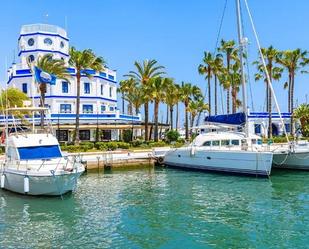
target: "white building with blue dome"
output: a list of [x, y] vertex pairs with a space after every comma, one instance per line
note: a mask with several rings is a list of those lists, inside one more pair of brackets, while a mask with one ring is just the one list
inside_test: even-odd
[[[22, 26], [18, 41], [18, 49], [19, 64], [13, 63], [8, 70], [8, 87], [15, 87], [19, 89], [35, 100], [35, 104], [39, 106], [40, 93], [36, 85], [33, 87], [34, 78], [28, 65], [28, 61], [33, 61], [45, 54], [52, 54], [53, 58], [62, 59], [68, 64], [68, 72], [72, 75], [69, 82], [57, 78], [55, 85], [47, 85], [46, 99], [45, 102], [46, 106], [50, 108], [50, 117], [53, 123], [58, 129], [57, 133], [59, 140], [69, 141], [73, 126], [75, 122], [76, 104], [76, 84], [75, 69], [70, 67], [68, 63], [69, 57], [69, 40], [66, 30], [57, 26], [45, 24], [33, 24]], [[80, 121], [81, 125], [81, 140], [93, 140], [93, 134], [96, 127], [102, 129], [102, 139], [107, 140], [111, 139], [115, 140], [119, 139], [119, 129], [124, 129], [133, 125], [139, 126], [141, 121], [141, 117], [124, 114], [117, 109], [117, 82], [116, 71], [106, 68], [101, 72], [96, 72], [93, 70], [86, 70], [92, 76], [89, 78], [83, 75], [81, 81]], [[40, 122], [38, 117], [37, 122]]]

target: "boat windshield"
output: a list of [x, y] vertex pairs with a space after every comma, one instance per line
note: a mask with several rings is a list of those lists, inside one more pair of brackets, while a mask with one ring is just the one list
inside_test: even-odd
[[51, 145], [49, 146], [45, 146], [25, 147], [19, 147], [18, 150], [20, 158], [20, 160], [30, 160], [47, 159], [63, 157], [62, 156], [58, 145]]

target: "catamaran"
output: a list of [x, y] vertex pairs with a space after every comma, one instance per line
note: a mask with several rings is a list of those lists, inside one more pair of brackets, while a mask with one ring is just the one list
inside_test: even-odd
[[[2, 141], [5, 145], [5, 158], [0, 168], [0, 187], [17, 193], [31, 195], [45, 195], [58, 196], [74, 190], [76, 187], [79, 176], [83, 173], [85, 169], [82, 163], [75, 158], [71, 159], [62, 154], [57, 138], [53, 135], [51, 126], [47, 127], [47, 131], [32, 130], [21, 128], [14, 118], [13, 128], [6, 127], [6, 131], [2, 135]], [[46, 111], [46, 108], [14, 108], [8, 109], [8, 112], [33, 112]], [[33, 121], [33, 129], [34, 127], [34, 119]]]
[[[170, 151], [165, 154], [164, 161], [165, 165], [169, 166], [186, 168], [234, 173], [256, 175], [269, 176], [271, 172], [273, 153], [269, 151], [265, 151], [260, 144], [261, 144], [261, 138], [254, 135], [249, 135], [248, 127], [248, 123], [245, 121], [245, 133], [240, 133], [236, 131], [224, 132], [214, 132], [198, 135], [190, 145]], [[242, 93], [242, 104], [245, 117], [248, 117], [246, 86], [243, 61], [244, 47], [246, 46], [247, 40], [243, 35], [241, 24], [240, 5], [240, 0], [236, 0], [237, 19], [239, 47], [239, 53], [241, 69]]]

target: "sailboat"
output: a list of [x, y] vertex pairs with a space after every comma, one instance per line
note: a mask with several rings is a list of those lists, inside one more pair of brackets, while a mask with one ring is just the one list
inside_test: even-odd
[[[168, 166], [191, 169], [195, 169], [213, 171], [232, 173], [254, 175], [269, 176], [271, 173], [273, 153], [264, 149], [261, 144], [261, 138], [255, 135], [249, 135], [247, 119], [245, 118], [245, 132], [243, 133], [235, 131], [223, 132], [211, 132], [199, 135], [194, 139], [192, 143], [187, 146], [172, 150], [166, 153], [164, 159], [164, 164]], [[246, 46], [247, 40], [243, 35], [241, 24], [240, 5], [240, 0], [236, 0], [237, 24], [238, 30], [239, 52], [241, 68], [242, 94], [243, 111], [245, 116], [246, 117], [248, 116], [247, 104], [246, 84], [244, 75], [243, 56], [244, 47]]]

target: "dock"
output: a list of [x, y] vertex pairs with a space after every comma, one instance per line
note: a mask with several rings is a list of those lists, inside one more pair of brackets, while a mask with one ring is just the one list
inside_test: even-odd
[[120, 151], [112, 151], [92, 152], [68, 153], [68, 156], [72, 158], [75, 157], [79, 159], [85, 164], [86, 170], [99, 169], [108, 169], [118, 167], [138, 166], [142, 166], [153, 165], [156, 160], [154, 156], [152, 150], [131, 151], [125, 150]]

